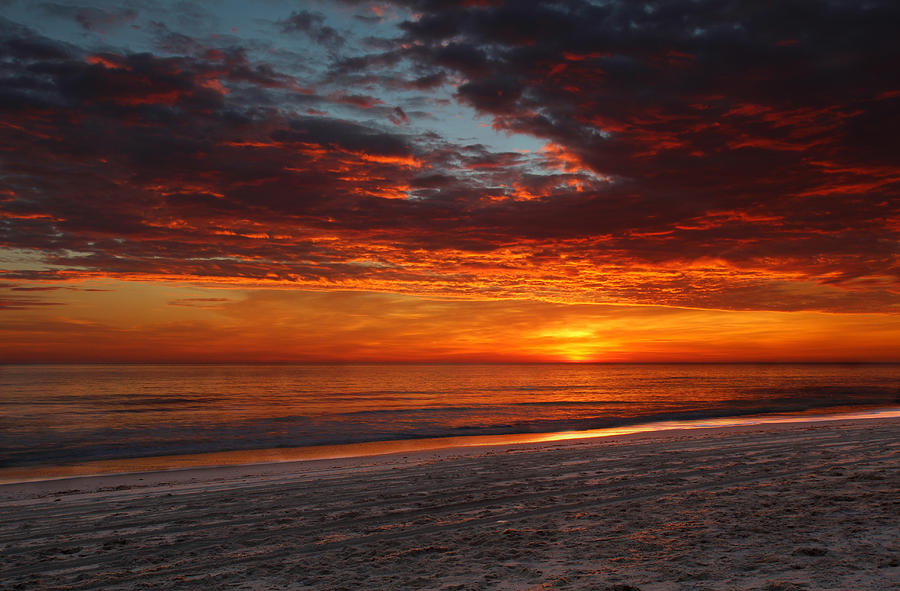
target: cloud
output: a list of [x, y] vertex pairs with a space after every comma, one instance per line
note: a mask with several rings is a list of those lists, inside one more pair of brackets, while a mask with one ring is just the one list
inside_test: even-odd
[[[171, 23], [151, 31], [158, 53], [74, 46], [11, 23], [0, 35], [0, 136], [7, 175], [0, 190], [0, 242], [44, 254], [45, 268], [2, 270], [9, 280], [58, 280], [101, 276], [269, 285], [281, 282], [326, 289], [365, 289], [485, 298], [531, 297], [557, 302], [614, 302], [739, 309], [863, 311], [895, 311], [900, 285], [897, 140], [898, 43], [889, 25], [898, 10], [892, 3], [808, 5], [678, 1], [662, 5], [571, 1], [523, 3], [395, 2], [396, 14], [411, 15], [377, 47], [328, 41], [324, 14], [296, 10], [278, 24], [287, 33], [302, 33], [347, 53], [330, 56], [315, 73], [290, 68], [277, 52], [197, 37], [175, 38]], [[525, 153], [490, 147], [425, 128], [419, 107], [451, 99], [488, 116], [495, 131], [538, 138], [544, 149]]]
[[50, 306], [58, 306], [65, 305], [61, 302], [51, 301], [35, 298], [10, 296], [6, 295], [0, 295], [0, 312], [7, 311], [19, 311]]
[[345, 43], [345, 39], [333, 28], [324, 24], [325, 19], [322, 14], [305, 10], [293, 12], [290, 16], [278, 22], [282, 32], [287, 33], [303, 33], [316, 42], [327, 47], [334, 48], [340, 47]]
[[46, 14], [63, 18], [71, 19], [78, 23], [84, 30], [105, 34], [114, 28], [134, 21], [138, 14], [134, 9], [106, 10], [99, 7], [66, 5], [47, 2], [39, 4], [40, 10]]
[[384, 104], [381, 100], [371, 96], [355, 94], [335, 93], [333, 97], [335, 101], [341, 103], [357, 107], [363, 109], [370, 109], [374, 106]]
[[394, 124], [400, 126], [409, 124], [409, 118], [401, 107], [397, 106], [392, 111], [389, 115], [390, 121]]
[[190, 298], [181, 298], [173, 300], [168, 303], [171, 306], [196, 308], [214, 310], [223, 309], [223, 304], [230, 301], [228, 298], [212, 297], [194, 297]]

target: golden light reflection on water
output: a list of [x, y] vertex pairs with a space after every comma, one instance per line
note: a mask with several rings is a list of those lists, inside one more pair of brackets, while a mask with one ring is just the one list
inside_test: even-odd
[[784, 415], [763, 415], [692, 420], [667, 421], [579, 431], [429, 438], [301, 447], [234, 451], [97, 461], [59, 466], [37, 467], [23, 467], [0, 469], [0, 484], [57, 479], [85, 476], [260, 464], [360, 457], [466, 447], [526, 444], [606, 437], [684, 429], [722, 428], [783, 423], [798, 423], [861, 419], [900, 418], [900, 408], [883, 408], [864, 411], [848, 412], [837, 409], [826, 414], [821, 412]]

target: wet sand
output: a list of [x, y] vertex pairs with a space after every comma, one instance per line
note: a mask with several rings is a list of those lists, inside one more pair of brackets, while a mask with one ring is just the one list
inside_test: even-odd
[[357, 458], [79, 478], [0, 486], [0, 589], [436, 589], [759, 590], [900, 589], [900, 418], [643, 433], [609, 438], [437, 450]]

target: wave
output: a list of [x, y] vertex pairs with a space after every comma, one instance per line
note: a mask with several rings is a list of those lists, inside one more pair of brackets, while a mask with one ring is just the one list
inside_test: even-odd
[[[263, 449], [272, 449], [478, 435], [503, 435], [581, 431], [665, 422], [775, 415], [801, 415], [805, 412], [840, 408], [858, 410], [890, 407], [881, 398], [848, 404], [844, 401], [803, 405], [797, 402], [740, 408], [694, 408], [628, 415], [605, 415], [583, 417], [543, 418], [503, 420], [450, 426], [437, 422], [402, 421], [397, 415], [405, 413], [413, 418], [419, 410], [446, 412], [447, 408], [383, 411], [379, 413], [393, 415], [390, 420], [369, 424], [316, 418], [303, 415], [271, 417], [198, 433], [189, 427], [158, 427], [152, 431], [125, 430], [83, 433], [81, 438], [64, 444], [55, 438], [31, 442], [28, 447], [16, 444], [14, 436], [0, 436], [0, 448], [5, 450], [0, 459], [1, 468], [62, 464], [92, 461]], [[457, 407], [463, 410], [481, 407]]]

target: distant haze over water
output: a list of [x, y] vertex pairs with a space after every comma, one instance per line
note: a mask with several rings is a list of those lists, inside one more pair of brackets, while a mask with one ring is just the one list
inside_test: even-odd
[[584, 430], [660, 421], [739, 416], [766, 413], [795, 413], [900, 406], [900, 364], [582, 365], [575, 364], [491, 365], [346, 364], [338, 365], [0, 365], [0, 467], [45, 466], [101, 460], [226, 451], [458, 436]]

